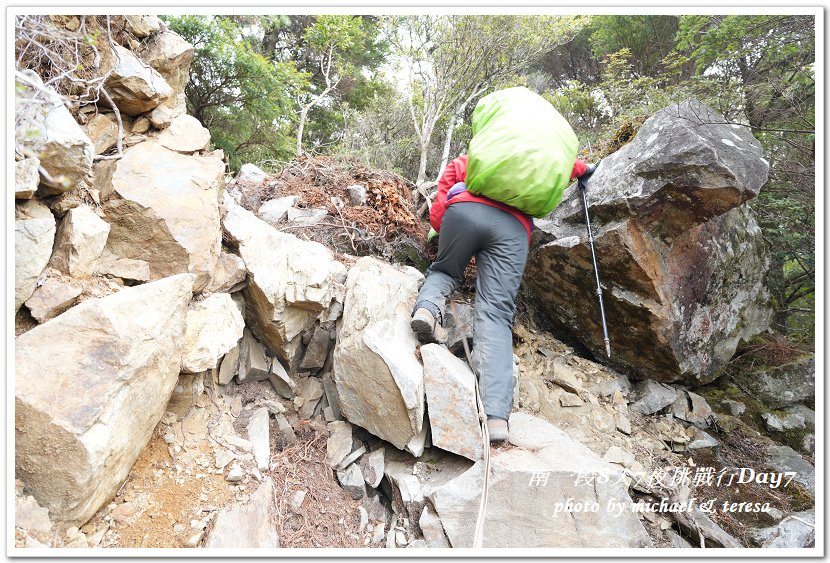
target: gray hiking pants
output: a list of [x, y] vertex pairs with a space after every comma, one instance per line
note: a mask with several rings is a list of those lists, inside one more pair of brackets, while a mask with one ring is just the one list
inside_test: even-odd
[[512, 324], [515, 308], [515, 302], [528, 255], [528, 240], [526, 228], [518, 219], [507, 212], [489, 205], [475, 202], [460, 202], [448, 206], [442, 219], [437, 257], [426, 272], [426, 278], [417, 298], [415, 308], [425, 307], [439, 319], [447, 320], [445, 312], [447, 299], [463, 280], [463, 272], [472, 257], [476, 256], [477, 271], [472, 358], [473, 370], [478, 374], [486, 415], [507, 419], [512, 408], [514, 387], [513, 375]]

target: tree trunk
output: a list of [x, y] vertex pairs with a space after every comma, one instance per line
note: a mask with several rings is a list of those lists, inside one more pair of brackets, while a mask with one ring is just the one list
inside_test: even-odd
[[426, 168], [430, 135], [424, 135], [425, 138], [421, 138], [419, 141], [420, 149], [420, 157], [418, 173], [415, 184], [418, 185], [422, 184], [425, 180], [426, 176]]
[[298, 127], [296, 150], [296, 156], [300, 157], [303, 153], [302, 146], [302, 139], [303, 137], [305, 124], [307, 117], [308, 112], [312, 105], [304, 106], [301, 111]]
[[449, 156], [452, 139], [458, 116], [463, 110], [462, 108], [461, 111], [454, 113], [451, 118], [447, 129], [443, 151], [441, 160], [438, 171], [439, 177], [449, 161]]

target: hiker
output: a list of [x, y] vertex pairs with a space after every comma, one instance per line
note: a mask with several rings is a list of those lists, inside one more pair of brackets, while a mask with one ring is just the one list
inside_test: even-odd
[[[533, 224], [531, 216], [511, 206], [467, 191], [465, 181], [467, 175], [468, 155], [462, 155], [449, 163], [440, 178], [437, 193], [430, 211], [430, 223], [439, 234], [437, 258], [426, 271], [426, 279], [418, 295], [412, 316], [411, 326], [421, 342], [445, 342], [448, 334], [442, 325], [446, 321], [445, 309], [446, 301], [462, 282], [464, 269], [475, 255], [477, 271], [472, 361], [473, 368], [479, 379], [491, 443], [508, 439], [508, 420], [513, 398], [513, 375], [512, 325], [517, 294], [525, 266]], [[577, 159], [572, 166], [571, 179], [581, 176], [587, 169], [586, 163]]]

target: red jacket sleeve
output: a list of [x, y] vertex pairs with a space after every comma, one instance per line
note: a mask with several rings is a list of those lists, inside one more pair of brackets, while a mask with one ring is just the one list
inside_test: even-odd
[[430, 211], [430, 225], [438, 232], [440, 228], [442, 218], [447, 206], [447, 193], [450, 188], [458, 182], [466, 181], [467, 155], [464, 155], [455, 159], [448, 164], [441, 176], [438, 182], [438, 190]]

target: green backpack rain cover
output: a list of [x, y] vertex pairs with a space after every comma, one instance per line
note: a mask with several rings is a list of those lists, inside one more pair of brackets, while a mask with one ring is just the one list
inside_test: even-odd
[[569, 183], [578, 147], [577, 137], [569, 124], [548, 101], [524, 87], [514, 87], [495, 92], [481, 99], [474, 110], [472, 118], [472, 139], [470, 143], [466, 181], [467, 190], [515, 207], [532, 216], [541, 218], [550, 213], [561, 200], [564, 190]]

